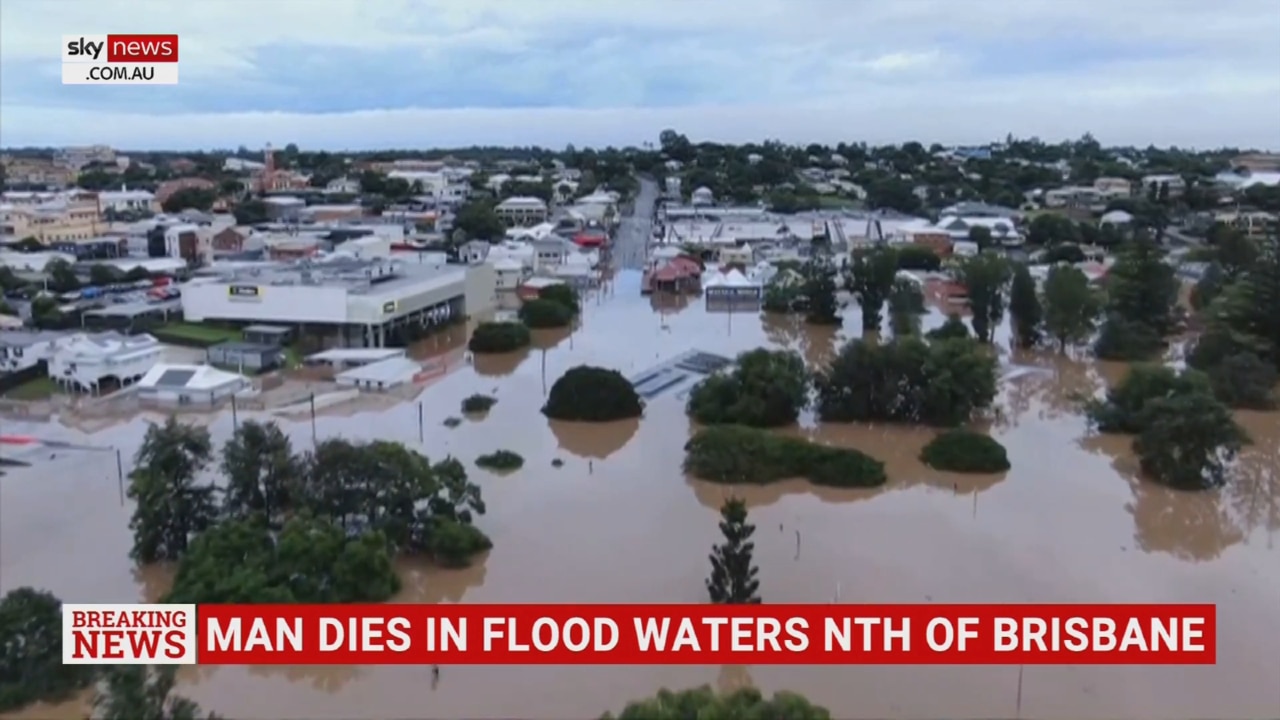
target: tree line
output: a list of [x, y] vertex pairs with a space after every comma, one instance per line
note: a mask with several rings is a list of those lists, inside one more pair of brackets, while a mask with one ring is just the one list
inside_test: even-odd
[[142, 563], [177, 561], [178, 571], [168, 602], [363, 602], [388, 600], [400, 587], [391, 563], [396, 554], [423, 554], [446, 566], [461, 566], [492, 544], [471, 520], [486, 510], [478, 486], [468, 481], [464, 465], [451, 457], [435, 463], [399, 443], [380, 441], [360, 443], [338, 438], [320, 441], [310, 453], [296, 454], [287, 435], [273, 423], [243, 422], [222, 448], [218, 464], [222, 485], [204, 477], [216, 461], [208, 430], [170, 420], [149, 427], [129, 476], [128, 496], [137, 503], [130, 524], [133, 535], [132, 557]]

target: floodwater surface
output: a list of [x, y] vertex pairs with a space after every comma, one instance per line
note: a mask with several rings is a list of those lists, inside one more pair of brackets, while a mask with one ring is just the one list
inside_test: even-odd
[[[402, 602], [704, 602], [708, 550], [717, 539], [717, 506], [732, 491], [750, 504], [765, 602], [1210, 602], [1218, 605], [1218, 665], [1210, 667], [1027, 667], [1019, 696], [1019, 667], [445, 667], [434, 687], [429, 668], [206, 668], [187, 671], [179, 690], [205, 707], [234, 718], [588, 718], [666, 687], [754, 685], [802, 692], [840, 717], [1131, 717], [1280, 717], [1280, 414], [1240, 414], [1257, 443], [1243, 453], [1229, 487], [1210, 493], [1180, 493], [1137, 480], [1127, 438], [1089, 436], [1078, 403], [1123, 374], [1123, 367], [1086, 363], [1054, 355], [1004, 355], [1004, 361], [1036, 368], [1006, 381], [991, 431], [1008, 448], [1013, 469], [1000, 476], [960, 476], [925, 469], [915, 457], [932, 433], [924, 429], [806, 424], [788, 431], [862, 449], [886, 462], [892, 481], [878, 490], [836, 490], [795, 482], [733, 489], [689, 479], [679, 469], [691, 428], [682, 411], [681, 387], [652, 399], [642, 420], [595, 426], [548, 422], [538, 411], [550, 383], [573, 364], [614, 366], [628, 376], [691, 348], [729, 355], [762, 344], [794, 348], [813, 364], [829, 360], [840, 338], [858, 330], [857, 308], [848, 310], [845, 329], [814, 329], [788, 319], [706, 313], [701, 302], [639, 297], [637, 273], [626, 272], [586, 305], [574, 331], [539, 333], [534, 347], [518, 354], [465, 361], [422, 393], [426, 440], [420, 446], [416, 402], [375, 411], [323, 413], [314, 421], [317, 436], [401, 440], [435, 458], [451, 453], [469, 464], [479, 455], [505, 447], [526, 457], [522, 471], [501, 477], [470, 466], [490, 509], [479, 521], [496, 547], [471, 568], [453, 572], [405, 561]], [[0, 482], [0, 592], [25, 584], [47, 588], [69, 602], [125, 602], [157, 596], [169, 579], [165, 568], [134, 569], [128, 558], [130, 508], [120, 502], [114, 462], [67, 455], [10, 471]], [[58, 424], [6, 423], [6, 430], [136, 450], [146, 423], [138, 417], [87, 435]], [[441, 425], [475, 391], [499, 398], [490, 412], [449, 429]], [[26, 709], [18, 718], [79, 718], [82, 703]], [[311, 446], [312, 423], [282, 422], [300, 450]], [[230, 414], [201, 417], [219, 442], [232, 432]], [[466, 333], [455, 331], [430, 352], [457, 358]]]

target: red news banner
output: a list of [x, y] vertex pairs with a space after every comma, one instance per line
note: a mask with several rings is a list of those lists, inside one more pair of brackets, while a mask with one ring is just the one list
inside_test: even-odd
[[648, 664], [1213, 664], [1216, 660], [1216, 608], [1211, 605], [926, 605], [198, 605], [64, 605], [64, 662], [82, 664], [135, 663], [197, 664], [352, 664], [549, 665]]

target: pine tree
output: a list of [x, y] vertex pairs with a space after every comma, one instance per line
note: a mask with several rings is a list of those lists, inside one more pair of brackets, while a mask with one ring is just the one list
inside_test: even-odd
[[712, 571], [706, 582], [711, 602], [718, 604], [759, 604], [761, 600], [757, 593], [760, 584], [756, 577], [759, 569], [753, 565], [754, 543], [749, 541], [755, 530], [755, 526], [747, 522], [748, 512], [744, 501], [731, 497], [725, 501], [720, 510], [722, 519], [719, 526], [726, 542], [714, 547], [710, 556]]
[[1174, 268], [1165, 261], [1162, 252], [1155, 242], [1145, 237], [1137, 237], [1124, 248], [1107, 274], [1108, 314], [1115, 315], [1128, 322], [1142, 324], [1162, 338], [1173, 329], [1174, 319], [1173, 312], [1179, 285]]
[[1018, 345], [1023, 348], [1030, 348], [1035, 346], [1041, 338], [1042, 307], [1037, 293], [1035, 281], [1026, 265], [1020, 264], [1015, 268], [1010, 295], [1010, 312], [1013, 318], [1015, 334]]
[[1254, 264], [1240, 280], [1228, 287], [1211, 311], [1213, 325], [1228, 330], [1238, 343], [1256, 352], [1259, 356], [1270, 360], [1280, 369], [1280, 235], [1273, 235], [1261, 242], [1259, 255]]

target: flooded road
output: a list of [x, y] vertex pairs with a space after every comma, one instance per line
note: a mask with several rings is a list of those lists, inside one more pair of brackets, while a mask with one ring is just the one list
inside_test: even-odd
[[628, 269], [640, 269], [644, 267], [648, 245], [651, 240], [653, 229], [652, 218], [655, 204], [658, 198], [658, 185], [653, 179], [638, 177], [639, 188], [633, 204], [633, 211], [621, 217], [614, 235], [612, 252], [615, 266]]
[[[891, 481], [877, 491], [818, 488], [799, 482], [733, 490], [750, 503], [765, 602], [831, 602], [839, 586], [841, 602], [1213, 602], [1219, 606], [1219, 664], [1212, 667], [1027, 667], [1022, 686], [1022, 717], [1277, 717], [1280, 704], [1280, 414], [1241, 414], [1257, 443], [1244, 452], [1232, 484], [1220, 492], [1186, 495], [1136, 480], [1126, 437], [1088, 438], [1077, 400], [1124, 371], [1047, 355], [1011, 355], [1005, 360], [1035, 369], [1006, 382], [993, 432], [1008, 448], [1012, 469], [1002, 476], [955, 476], [926, 469], [915, 458], [929, 431], [861, 425], [794, 428], [827, 442], [854, 445], [887, 462]], [[540, 334], [534, 348], [510, 357], [479, 358], [424, 390], [425, 454], [462, 458], [484, 490], [490, 512], [478, 520], [496, 547], [472, 568], [453, 572], [405, 562], [403, 602], [705, 602], [706, 553], [717, 538], [717, 507], [729, 489], [689, 479], [681, 473], [682, 445], [691, 433], [677, 388], [652, 399], [641, 421], [588, 427], [548, 422], [538, 411], [547, 387], [566, 369], [587, 361], [633, 374], [690, 348], [728, 354], [763, 343], [792, 347], [814, 363], [829, 357], [840, 337], [858, 329], [856, 308], [847, 312], [847, 329], [812, 329], [785, 319], [707, 314], [701, 302], [659, 302], [638, 296], [638, 274], [623, 272], [601, 300], [589, 299], [577, 331]], [[718, 667], [445, 667], [433, 689], [428, 668], [204, 669], [186, 674], [180, 691], [210, 709], [234, 718], [593, 717], [664, 687], [681, 688], [705, 683], [800, 691], [841, 718], [1014, 717], [1019, 668]], [[132, 601], [161, 593], [167, 578], [162, 568], [135, 573], [128, 558], [130, 509], [120, 504], [114, 464], [69, 456], [11, 470], [0, 482], [0, 592], [28, 584], [48, 588], [68, 602]], [[417, 404], [407, 403], [386, 410], [317, 417], [318, 437], [397, 439], [418, 447]], [[4, 430], [135, 450], [145, 428], [137, 418], [88, 435], [60, 426], [4, 422]], [[440, 424], [473, 392], [493, 392], [499, 401], [487, 415], [448, 429]], [[470, 465], [477, 456], [504, 447], [525, 456], [524, 469], [501, 478]], [[28, 708], [23, 718], [79, 718], [81, 706]], [[283, 424], [300, 450], [311, 447], [310, 420]], [[216, 441], [231, 434], [231, 417], [206, 418]], [[795, 530], [803, 534], [803, 550], [797, 558]], [[437, 349], [453, 354], [455, 339]]]

